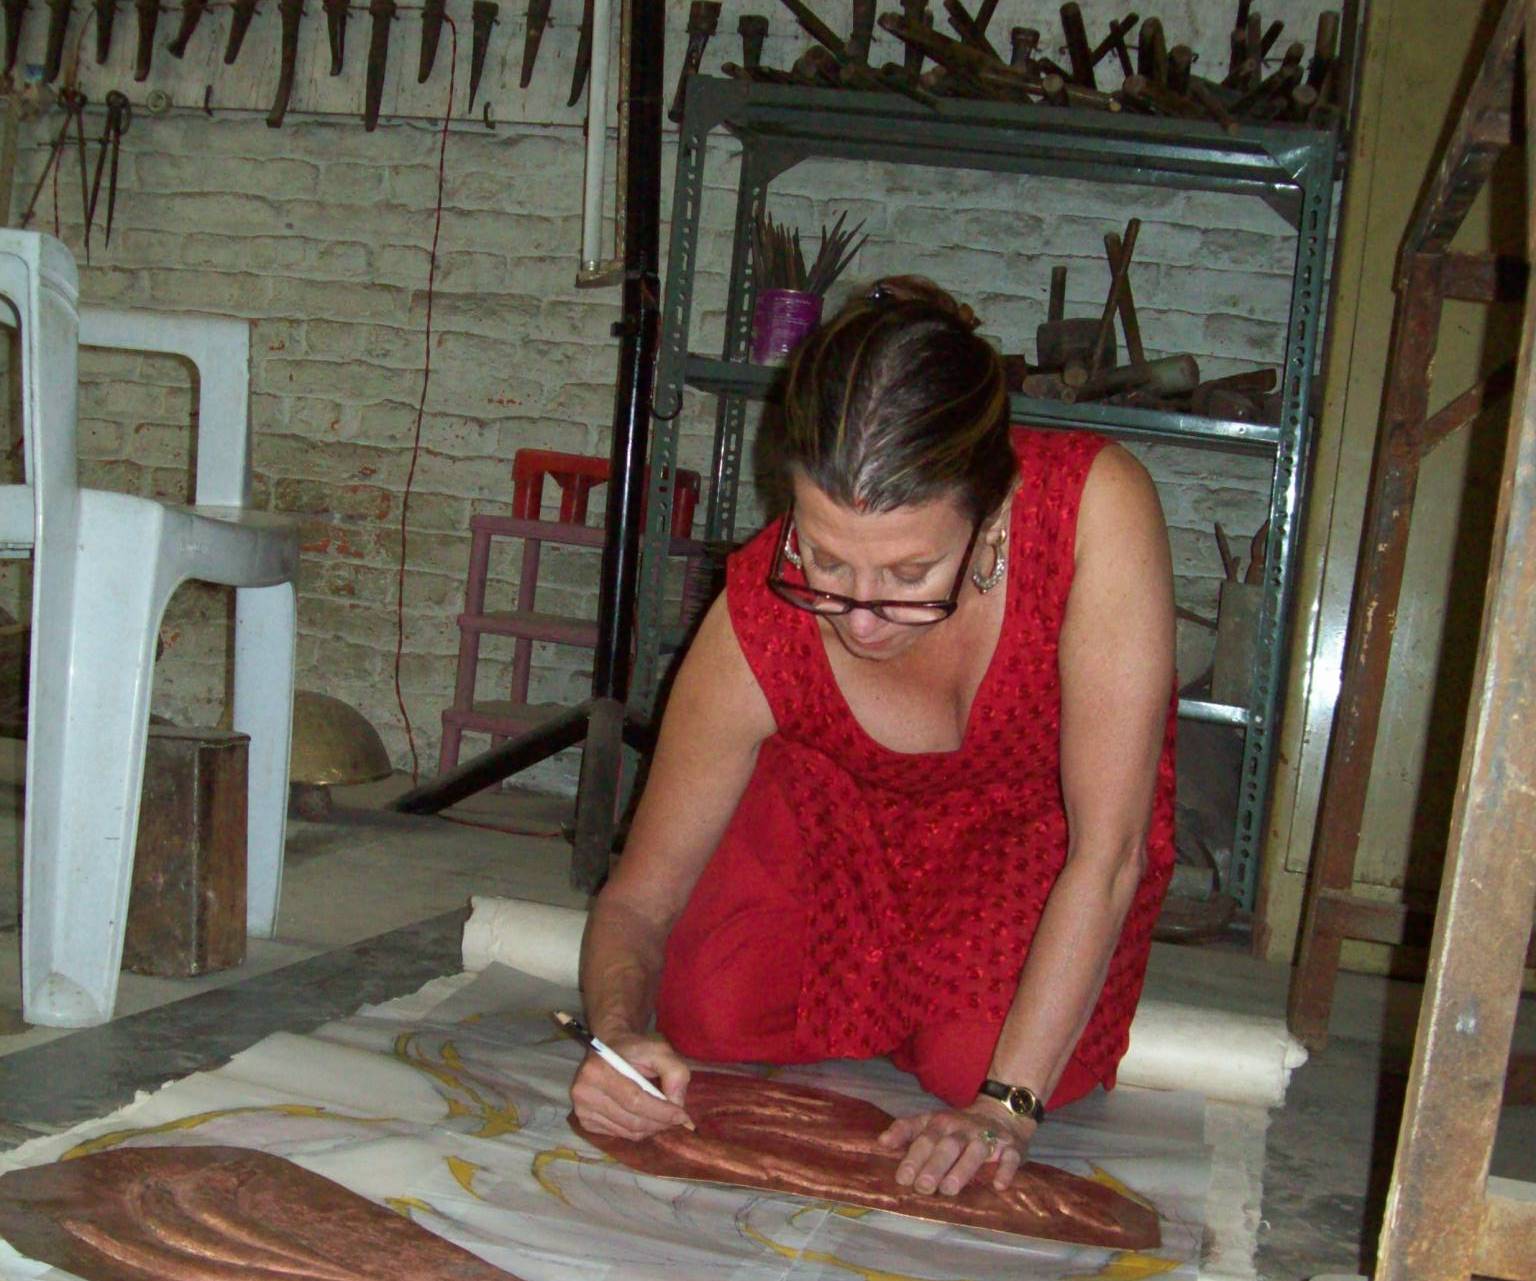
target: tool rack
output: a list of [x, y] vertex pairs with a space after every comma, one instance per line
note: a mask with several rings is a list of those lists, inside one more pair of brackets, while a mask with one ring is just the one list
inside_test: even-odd
[[[1014, 395], [1014, 419], [1044, 428], [1088, 429], [1114, 437], [1271, 455], [1273, 464], [1266, 565], [1250, 702], [1244, 706], [1182, 700], [1179, 715], [1245, 729], [1238, 816], [1228, 888], [1241, 906], [1252, 909], [1284, 680], [1313, 423], [1311, 391], [1326, 294], [1324, 274], [1338, 137], [1332, 130], [1249, 126], [1232, 135], [1204, 122], [945, 98], [933, 110], [893, 95], [747, 83], [702, 76], [690, 79], [679, 143], [652, 423], [651, 488], [643, 544], [632, 709], [650, 710], [662, 679], [663, 584], [683, 392], [688, 386], [718, 397], [704, 538], [733, 539], [748, 401], [772, 395], [779, 371], [747, 362], [754, 304], [750, 232], [774, 179], [809, 157], [860, 160], [1170, 187], [1262, 198], [1296, 229], [1296, 250], [1281, 379], [1282, 411], [1278, 427], [1092, 403], [1072, 405]], [[741, 154], [723, 348], [719, 359], [689, 352], [689, 339], [706, 151], [717, 129], [740, 140]]]

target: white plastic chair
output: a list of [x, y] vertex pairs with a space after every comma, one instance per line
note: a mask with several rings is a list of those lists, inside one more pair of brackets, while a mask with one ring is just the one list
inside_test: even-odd
[[[0, 555], [33, 555], [32, 638], [25, 805], [22, 917], [24, 1017], [33, 1024], [89, 1026], [110, 1019], [117, 994], [137, 830], [156, 638], [165, 607], [177, 585], [194, 578], [237, 587], [233, 725], [250, 736], [248, 812], [248, 930], [259, 937], [274, 933], [281, 878], [292, 706], [298, 530], [294, 521], [249, 509], [249, 322], [210, 317], [76, 308], [78, 281], [74, 259], [60, 241], [34, 232], [0, 231], [0, 292], [19, 318], [26, 485], [0, 485]], [[179, 354], [197, 366], [199, 405], [195, 507], [179, 507], [121, 493], [79, 488], [76, 461], [79, 345]]]

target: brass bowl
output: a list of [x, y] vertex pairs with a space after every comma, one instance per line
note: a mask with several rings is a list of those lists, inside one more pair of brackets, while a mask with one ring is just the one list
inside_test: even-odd
[[391, 762], [380, 735], [360, 712], [338, 698], [312, 691], [295, 691], [290, 767], [290, 783], [317, 786], [349, 785], [380, 780], [392, 772]]

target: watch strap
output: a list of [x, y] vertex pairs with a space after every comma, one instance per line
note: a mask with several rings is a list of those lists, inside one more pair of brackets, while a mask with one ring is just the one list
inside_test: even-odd
[[1039, 1124], [1045, 1119], [1046, 1111], [1040, 1098], [1030, 1087], [1011, 1085], [988, 1077], [981, 1085], [980, 1093], [999, 1101], [1016, 1115], [1027, 1117]]

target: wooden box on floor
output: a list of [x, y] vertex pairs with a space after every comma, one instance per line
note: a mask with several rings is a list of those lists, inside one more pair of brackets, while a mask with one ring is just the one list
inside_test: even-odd
[[190, 977], [242, 964], [246, 950], [246, 867], [248, 735], [228, 731], [150, 727], [123, 967], [137, 973], [168, 977]]

